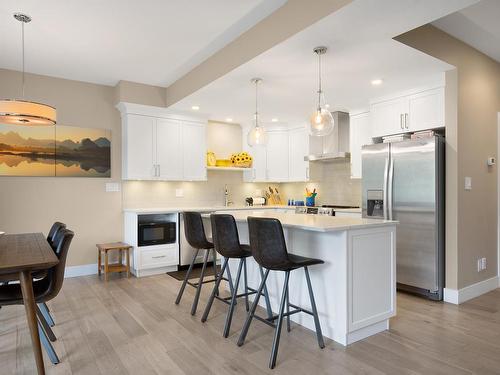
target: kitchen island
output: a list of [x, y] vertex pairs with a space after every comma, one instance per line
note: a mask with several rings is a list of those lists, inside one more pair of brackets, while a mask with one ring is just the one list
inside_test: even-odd
[[[310, 267], [310, 273], [323, 334], [344, 346], [390, 328], [388, 319], [396, 314], [396, 228], [397, 222], [391, 221], [345, 217], [338, 217], [248, 210], [246, 211], [224, 211], [234, 216], [237, 223], [241, 243], [248, 243], [247, 216], [279, 218], [283, 226], [285, 238], [289, 252], [300, 255], [322, 259], [326, 264]], [[310, 304], [304, 272], [302, 269], [291, 272], [289, 288], [291, 303], [308, 308]], [[277, 311], [285, 273], [272, 271], [269, 275], [267, 283], [273, 311]], [[248, 274], [249, 286], [257, 288], [260, 278], [258, 267], [253, 259], [248, 259]], [[314, 323], [312, 317], [306, 314], [296, 314], [291, 316], [293, 321], [314, 331]], [[237, 260], [230, 260], [231, 275], [236, 275]], [[209, 216], [204, 214], [205, 220], [209, 221]], [[264, 300], [260, 299], [259, 304], [264, 305]]]

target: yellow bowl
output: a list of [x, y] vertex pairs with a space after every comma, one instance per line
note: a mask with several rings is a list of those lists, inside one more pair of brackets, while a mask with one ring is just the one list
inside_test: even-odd
[[216, 166], [221, 167], [229, 167], [233, 166], [233, 164], [231, 160], [229, 159], [217, 159], [216, 162]]

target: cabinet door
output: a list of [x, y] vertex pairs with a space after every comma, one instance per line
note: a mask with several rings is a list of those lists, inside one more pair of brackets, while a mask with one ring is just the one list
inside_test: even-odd
[[146, 116], [128, 114], [126, 117], [126, 123], [123, 132], [123, 164], [122, 166], [124, 179], [142, 179], [147, 180], [156, 178], [156, 170], [155, 166], [156, 162], [154, 142], [154, 138], [155, 118]]
[[414, 131], [424, 130], [437, 128], [445, 126], [444, 119], [444, 87], [429, 90], [408, 96], [408, 117], [406, 126], [409, 130]]
[[288, 181], [289, 173], [289, 139], [287, 131], [268, 132], [267, 157], [267, 180], [273, 182], [279, 182]]
[[181, 138], [181, 124], [179, 121], [167, 119], [157, 119], [156, 126], [156, 153], [157, 157], [156, 162], [158, 166], [159, 179], [166, 180], [182, 180], [183, 176], [182, 171], [182, 161]]
[[363, 145], [372, 144], [370, 121], [369, 112], [366, 112], [350, 116], [350, 143], [351, 165], [351, 178], [362, 178], [362, 158], [361, 151]]
[[407, 132], [408, 130], [404, 128], [404, 113], [406, 113], [406, 108], [405, 103], [407, 103], [406, 98], [398, 98], [396, 99], [372, 104], [370, 107], [370, 113], [373, 132], [373, 137], [380, 137], [393, 134], [397, 134]]
[[309, 180], [309, 162], [303, 160], [308, 153], [309, 149], [309, 137], [308, 130], [304, 128], [292, 129], [289, 133], [289, 182], [297, 182]]
[[183, 172], [184, 180], [207, 180], [206, 159], [206, 124], [194, 122], [182, 122], [181, 128], [182, 130], [182, 143], [183, 165]]

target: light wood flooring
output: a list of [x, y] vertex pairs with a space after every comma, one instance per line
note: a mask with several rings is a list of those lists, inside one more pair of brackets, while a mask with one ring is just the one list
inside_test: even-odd
[[[431, 302], [403, 294], [398, 294], [398, 316], [392, 320], [390, 330], [344, 348], [327, 339], [325, 350], [318, 349], [314, 333], [294, 324], [290, 334], [283, 331], [276, 370], [269, 370], [267, 366], [271, 347], [273, 329], [257, 321], [253, 322], [245, 345], [240, 348], [235, 345], [244, 317], [244, 303], [239, 303], [233, 322], [231, 336], [226, 340], [222, 336], [226, 305], [216, 301], [207, 323], [201, 324], [200, 319], [211, 285], [206, 283], [196, 318], [189, 314], [194, 289], [188, 287], [180, 306], [173, 304], [180, 282], [166, 275], [139, 279], [112, 278], [107, 284], [94, 277], [67, 278], [59, 296], [48, 304], [56, 321], [55, 332], [58, 338], [54, 345], [62, 362], [54, 367], [45, 356], [47, 372], [51, 374], [215, 374], [219, 375], [232, 374], [395, 374], [500, 374], [500, 288], [460, 306]], [[23, 306], [0, 308], [0, 374], [35, 374], [35, 366]]]

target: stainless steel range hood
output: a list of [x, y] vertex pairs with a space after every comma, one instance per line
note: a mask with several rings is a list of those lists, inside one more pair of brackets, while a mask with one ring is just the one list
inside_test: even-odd
[[338, 159], [345, 159], [350, 157], [349, 140], [349, 113], [337, 111], [332, 113], [336, 126], [332, 133], [323, 137], [310, 136], [309, 149], [310, 154], [304, 157], [304, 161], [330, 161]]

